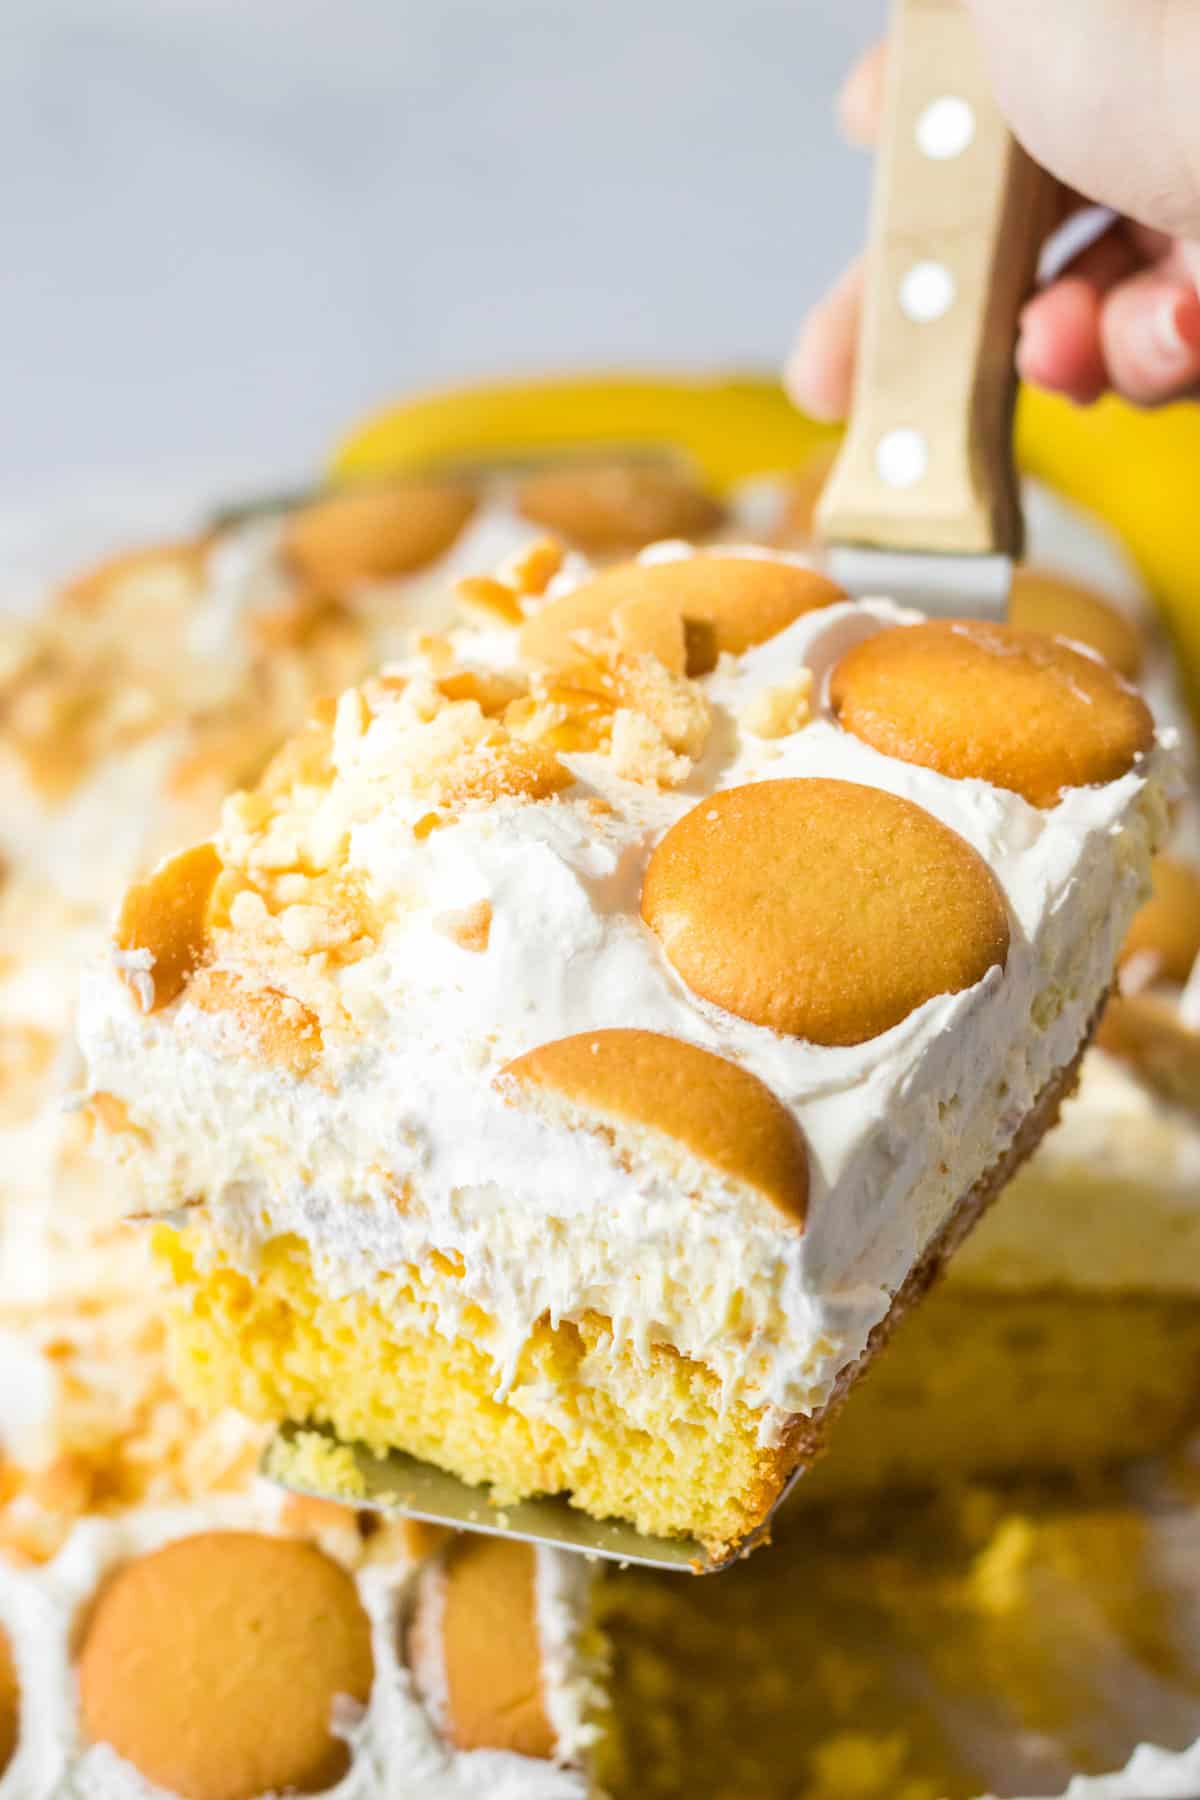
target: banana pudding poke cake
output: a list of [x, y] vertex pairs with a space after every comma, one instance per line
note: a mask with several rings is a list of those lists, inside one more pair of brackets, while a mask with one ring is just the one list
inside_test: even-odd
[[1056, 1114], [1091, 1030], [1165, 826], [1172, 762], [1136, 692], [1095, 656], [1018, 628], [922, 619], [885, 601], [856, 602], [785, 554], [673, 547], [590, 576], [547, 566], [508, 584], [512, 622], [438, 641], [317, 713], [252, 789], [227, 802], [216, 838], [172, 854], [124, 896], [108, 965], [88, 978], [82, 1013], [93, 1117], [133, 1176], [177, 1288], [173, 1329], [185, 1390], [266, 1420], [321, 1424], [376, 1451], [404, 1448], [504, 1497], [549, 1491], [652, 1533], [695, 1536], [717, 1557], [755, 1538], [795, 1470], [811, 1463], [850, 1384]]

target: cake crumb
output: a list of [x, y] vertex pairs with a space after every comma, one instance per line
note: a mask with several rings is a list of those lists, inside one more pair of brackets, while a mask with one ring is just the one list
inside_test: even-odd
[[[300, 1430], [288, 1441], [277, 1438], [270, 1444], [266, 1475], [281, 1485], [336, 1498], [344, 1504], [353, 1505], [367, 1498], [367, 1486], [352, 1450], [344, 1444], [311, 1430]], [[373, 1498], [380, 1504], [385, 1503], [385, 1496], [376, 1494]]]
[[618, 708], [613, 717], [611, 737], [611, 756], [615, 772], [625, 779], [662, 786], [676, 786], [686, 780], [692, 766], [689, 758], [674, 754], [658, 725], [645, 715], [628, 708]]
[[811, 717], [812, 672], [802, 668], [792, 679], [759, 690], [753, 697], [742, 715], [743, 728], [757, 736], [772, 740], [801, 730]]
[[524, 617], [516, 591], [506, 582], [490, 577], [464, 577], [456, 585], [455, 596], [460, 608], [469, 615], [481, 616], [488, 624], [520, 625]]
[[493, 912], [490, 900], [482, 899], [464, 908], [439, 913], [433, 920], [433, 928], [441, 935], [450, 939], [467, 952], [482, 953], [488, 949]]
[[548, 537], [536, 540], [515, 555], [507, 562], [502, 571], [503, 580], [512, 586], [519, 595], [540, 598], [562, 567], [565, 555], [564, 545], [555, 538]]

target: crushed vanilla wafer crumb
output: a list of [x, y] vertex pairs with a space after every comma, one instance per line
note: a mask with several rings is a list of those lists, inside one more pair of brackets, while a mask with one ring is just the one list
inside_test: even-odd
[[667, 787], [676, 786], [686, 780], [692, 765], [689, 759], [672, 751], [661, 729], [646, 715], [622, 707], [614, 715], [611, 733], [611, 756], [615, 772], [625, 779]]
[[517, 593], [508, 583], [492, 577], [475, 576], [461, 579], [456, 585], [455, 596], [460, 608], [469, 615], [481, 616], [485, 623], [493, 624], [518, 625], [523, 622], [524, 616]]
[[482, 899], [465, 908], [443, 912], [433, 919], [433, 930], [457, 943], [461, 949], [476, 953], [486, 952], [489, 942], [493, 912], [490, 900]]
[[533, 542], [511, 557], [501, 571], [502, 579], [516, 590], [518, 595], [539, 598], [544, 594], [550, 582], [561, 570], [565, 557], [565, 548], [558, 540], [548, 537]]
[[812, 672], [802, 668], [790, 680], [763, 688], [752, 697], [741, 718], [744, 729], [764, 739], [775, 739], [789, 735], [803, 728], [811, 717]]

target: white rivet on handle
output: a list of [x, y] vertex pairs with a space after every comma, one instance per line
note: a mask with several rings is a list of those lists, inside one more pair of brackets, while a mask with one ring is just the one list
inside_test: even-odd
[[918, 323], [927, 323], [944, 316], [953, 304], [956, 291], [953, 275], [944, 264], [930, 260], [915, 264], [905, 273], [900, 286], [900, 304], [907, 317]]
[[875, 462], [880, 479], [890, 488], [908, 488], [923, 479], [928, 465], [928, 447], [924, 436], [913, 428], [899, 427], [885, 434], [876, 447]]
[[970, 104], [959, 96], [943, 95], [928, 104], [917, 119], [916, 140], [921, 151], [933, 160], [950, 160], [962, 154], [972, 142], [975, 132], [975, 114]]

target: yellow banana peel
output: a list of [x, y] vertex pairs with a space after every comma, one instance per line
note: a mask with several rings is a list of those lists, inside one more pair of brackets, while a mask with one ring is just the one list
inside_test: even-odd
[[[334, 454], [331, 472], [340, 479], [429, 470], [440, 465], [516, 460], [566, 452], [669, 449], [688, 458], [705, 484], [719, 493], [752, 476], [798, 469], [837, 434], [796, 412], [774, 379], [732, 375], [704, 377], [593, 374], [472, 385], [420, 394], [377, 413], [351, 431]], [[1084, 410], [1052, 396], [1026, 391], [1018, 413], [1018, 453], [1023, 467], [1115, 529], [1141, 571], [1180, 650], [1195, 699], [1200, 693], [1200, 405], [1182, 404], [1150, 414], [1111, 399]]]

